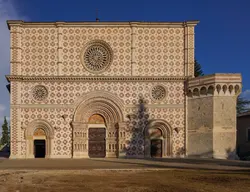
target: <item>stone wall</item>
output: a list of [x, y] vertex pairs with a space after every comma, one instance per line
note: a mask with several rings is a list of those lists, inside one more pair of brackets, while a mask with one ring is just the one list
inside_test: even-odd
[[236, 152], [236, 105], [238, 93], [236, 96], [235, 94], [231, 96], [225, 96], [215, 97], [214, 100], [214, 128], [213, 135], [214, 139], [213, 143], [214, 147], [214, 157], [217, 158], [224, 158], [230, 156]]
[[213, 126], [213, 97], [211, 96], [205, 96], [201, 98], [189, 98], [188, 103], [188, 142], [187, 152], [189, 156], [207, 157], [211, 157], [213, 153], [213, 134], [212, 130]]

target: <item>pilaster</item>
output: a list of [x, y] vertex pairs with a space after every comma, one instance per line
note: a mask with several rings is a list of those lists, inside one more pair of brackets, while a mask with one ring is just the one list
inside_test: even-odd
[[10, 32], [10, 37], [11, 41], [10, 42], [10, 62], [11, 66], [10, 71], [11, 75], [21, 75], [21, 68], [22, 62], [21, 58], [22, 52], [22, 48], [21, 44], [22, 36], [21, 24], [17, 24], [13, 26], [12, 25]]
[[135, 55], [136, 49], [136, 23], [131, 23], [131, 76], [133, 76], [134, 72], [133, 72], [136, 61], [136, 53]]
[[189, 76], [194, 77], [194, 42], [194, 24], [184, 23], [184, 72], [185, 76]]
[[57, 49], [57, 67], [58, 67], [57, 71], [57, 75], [60, 76], [62, 75], [62, 61], [63, 57], [62, 59], [63, 44], [62, 37], [63, 39], [62, 33], [63, 35], [62, 31], [63, 29], [62, 27], [64, 23], [65, 22], [56, 22], [57, 32], [57, 38], [58, 42], [57, 43], [58, 48]]

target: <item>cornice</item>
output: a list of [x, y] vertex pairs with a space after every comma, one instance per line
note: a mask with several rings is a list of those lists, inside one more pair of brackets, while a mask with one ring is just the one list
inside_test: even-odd
[[138, 76], [125, 77], [117, 76], [108, 77], [102, 76], [92, 76], [94, 77], [86, 76], [31, 76], [11, 75], [6, 75], [6, 79], [10, 82], [11, 81], [28, 81], [32, 82], [51, 81], [61, 81], [80, 82], [157, 82], [176, 81], [183, 81], [187, 80], [188, 77], [180, 76], [170, 76], [166, 77], [166, 76], [161, 77], [157, 77], [145, 76], [146, 77]]
[[66, 22], [62, 21], [52, 22], [27, 22], [20, 20], [8, 20], [7, 23], [9, 29], [13, 26], [33, 27], [108, 27], [118, 27], [116, 26], [125, 27], [129, 27], [133, 26], [140, 27], [178, 27], [195, 26], [200, 22], [198, 21], [194, 21], [174, 22], [127, 22], [117, 22], [113, 21], [101, 22], [86, 21], [84, 22], [78, 21]]
[[241, 74], [237, 73], [220, 73], [216, 73], [214, 74], [203, 76], [198, 77], [194, 78], [190, 78], [188, 81], [188, 84], [189, 88], [198, 86], [202, 86], [212, 84], [229, 84], [227, 83], [236, 84], [241, 84], [242, 82], [242, 78]]
[[[63, 108], [61, 109], [70, 108], [75, 108], [75, 106], [71, 104], [46, 104], [42, 103], [44, 104], [11, 104], [10, 107], [13, 108], [54, 108]], [[145, 107], [152, 108], [184, 108], [184, 104], [145, 104]], [[137, 104], [132, 104], [128, 105], [125, 105], [124, 108], [137, 108], [141, 105]]]

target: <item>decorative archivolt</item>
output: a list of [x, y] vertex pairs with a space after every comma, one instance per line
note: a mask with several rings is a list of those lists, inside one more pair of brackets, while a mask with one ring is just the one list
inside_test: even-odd
[[[155, 119], [157, 120], [150, 120], [144, 131], [145, 139], [145, 154], [146, 156], [150, 156], [151, 146], [151, 139], [161, 139], [162, 141], [162, 155], [163, 157], [172, 155], [172, 136], [173, 132], [171, 127], [166, 121], [159, 119]], [[152, 131], [153, 133], [154, 131], [159, 132], [155, 134], [157, 135], [152, 135]]]
[[89, 117], [93, 115], [94, 114], [98, 114], [102, 115], [107, 123], [114, 123], [122, 121], [122, 115], [118, 108], [110, 103], [107, 102], [103, 100], [94, 99], [92, 100], [88, 100], [89, 103], [83, 104], [76, 115], [76, 121], [87, 122], [88, 122]]
[[33, 137], [34, 134], [36, 130], [40, 129], [44, 131], [45, 134], [48, 139], [53, 139], [54, 137], [54, 130], [52, 126], [51, 127], [50, 123], [45, 120], [40, 119], [36, 119], [38, 120], [35, 120], [29, 123], [26, 129], [25, 130], [25, 138], [28, 138]]
[[120, 98], [113, 94], [109, 92], [105, 91], [93, 91], [86, 93], [80, 96], [74, 103], [74, 105], [76, 108], [80, 106], [80, 104], [81, 104], [87, 101], [88, 100], [95, 98], [102, 98], [108, 101], [112, 101], [122, 109], [123, 109], [124, 104], [123, 100], [120, 99]]
[[213, 85], [209, 85], [197, 87], [191, 88], [189, 88], [188, 93], [188, 97], [192, 97], [209, 96], [214, 96], [212, 95], [221, 96], [238, 96], [241, 92], [241, 86], [238, 84], [217, 84]]
[[123, 105], [122, 101], [118, 98], [113, 95], [113, 94], [105, 92], [101, 92], [97, 91], [98, 92], [93, 92], [83, 95], [82, 99], [77, 101], [78, 105], [76, 108], [73, 121], [76, 122], [88, 122], [90, 116], [95, 115], [93, 114], [98, 114], [104, 117], [106, 123], [113, 123], [122, 122], [124, 118], [123, 115]]
[[144, 133], [145, 133], [146, 138], [149, 138], [150, 136], [150, 129], [159, 129], [161, 131], [163, 138], [170, 138], [172, 135], [172, 129], [170, 125], [166, 121], [158, 119], [154, 120], [149, 121], [149, 122], [146, 128]]

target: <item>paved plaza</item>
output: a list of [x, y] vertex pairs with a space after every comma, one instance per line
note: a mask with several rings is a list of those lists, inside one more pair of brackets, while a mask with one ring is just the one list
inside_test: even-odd
[[52, 169], [57, 170], [71, 170], [94, 169], [190, 169], [211, 170], [215, 170], [250, 171], [250, 162], [244, 161], [217, 160], [213, 159], [192, 159], [184, 158], [174, 159], [170, 158], [158, 159], [128, 159], [106, 158], [98, 158], [94, 159], [25, 159], [27, 160], [22, 159], [18, 160], [10, 159], [0, 159], [0, 170], [7, 169], [14, 169], [18, 170], [21, 169], [26, 170], [30, 169], [39, 170], [48, 170]]
[[219, 191], [228, 192], [244, 192], [250, 190], [250, 162], [238, 161], [233, 161], [206, 159], [164, 159], [128, 159], [106, 158], [100, 158], [96, 159], [29, 159], [25, 160], [1, 159], [0, 162], [0, 192], [24, 192], [44, 191], [43, 192], [65, 191], [114, 192], [112, 191], [127, 192], [131, 191], [136, 192], [167, 192], [198, 191], [215, 192]]

